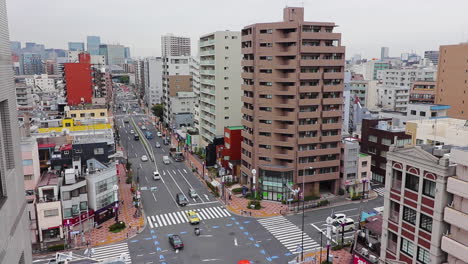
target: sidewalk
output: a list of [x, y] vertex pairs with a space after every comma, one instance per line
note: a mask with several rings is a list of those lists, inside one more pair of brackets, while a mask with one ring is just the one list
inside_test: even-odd
[[[337, 251], [331, 250], [329, 255], [333, 256], [333, 264], [349, 264], [353, 263], [353, 257], [351, 253], [349, 252], [349, 248], [345, 248], [347, 249], [335, 250]], [[309, 257], [315, 257], [315, 261], [310, 261], [302, 263], [305, 264], [313, 264], [320, 263], [320, 252], [315, 252], [313, 253], [305, 253], [304, 256], [305, 259]], [[322, 257], [321, 255], [322, 262], [326, 260], [326, 249], [325, 247], [322, 251]]]
[[[118, 242], [136, 235], [136, 233], [142, 229], [144, 225], [144, 216], [142, 215], [138, 218], [133, 217], [136, 209], [133, 205], [133, 196], [130, 189], [131, 185], [125, 183], [126, 178], [125, 167], [123, 164], [118, 164], [119, 199], [124, 201], [119, 204], [119, 215], [118, 220], [126, 223], [127, 228], [121, 232], [115, 233], [109, 232], [109, 226], [115, 223], [114, 218], [108, 220], [102, 224], [101, 224], [99, 228], [93, 228], [90, 236], [88, 231], [85, 233], [86, 241], [90, 241], [90, 247], [99, 246]], [[80, 236], [79, 240], [77, 241], [82, 241]]]

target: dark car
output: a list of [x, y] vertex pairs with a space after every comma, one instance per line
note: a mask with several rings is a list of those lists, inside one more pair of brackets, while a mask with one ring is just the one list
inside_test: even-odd
[[188, 203], [188, 201], [186, 197], [183, 193], [178, 193], [176, 196], [176, 200], [179, 205], [182, 206], [186, 206]]
[[178, 235], [170, 235], [169, 238], [169, 242], [175, 250], [176, 249], [183, 249], [184, 245], [181, 239]]

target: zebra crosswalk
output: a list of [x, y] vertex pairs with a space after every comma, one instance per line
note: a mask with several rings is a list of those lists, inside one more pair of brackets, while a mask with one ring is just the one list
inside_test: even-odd
[[382, 196], [384, 196], [385, 190], [385, 188], [383, 187], [379, 187], [377, 188], [372, 189], [379, 195]]
[[282, 216], [278, 216], [274, 217], [268, 218], [258, 220], [258, 222], [280, 242], [284, 246], [292, 253], [296, 253], [300, 252], [300, 247], [302, 244], [302, 235], [304, 238], [304, 246], [303, 250], [308, 251], [320, 247], [320, 245], [309, 237], [306, 233], [304, 233], [295, 225], [284, 217]]
[[93, 248], [93, 253], [91, 257], [96, 260], [98, 261], [111, 260], [116, 260], [117, 258], [121, 258], [124, 262], [125, 263], [132, 263], [127, 243], [116, 243], [118, 244], [113, 244], [111, 245]]
[[210, 208], [193, 209], [182, 211], [180, 211], [163, 214], [147, 216], [147, 220], [150, 228], [155, 228], [173, 225], [177, 224], [188, 223], [189, 221], [187, 214], [189, 211], [193, 211], [197, 213], [200, 220], [206, 220], [231, 216], [231, 215], [225, 208], [221, 207], [208, 207]]

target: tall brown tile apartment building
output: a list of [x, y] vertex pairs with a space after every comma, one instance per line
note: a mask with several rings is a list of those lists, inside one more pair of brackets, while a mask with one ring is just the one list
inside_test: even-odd
[[468, 43], [463, 43], [458, 45], [446, 45], [440, 46], [438, 72], [437, 80], [436, 99], [436, 104], [443, 104], [452, 106], [447, 113], [450, 117], [468, 120]]
[[[243, 104], [242, 112], [243, 118], [242, 123], [245, 127], [243, 132], [241, 173], [243, 180], [252, 187], [256, 177], [256, 188], [265, 200], [281, 200], [290, 198], [290, 188], [301, 185], [305, 180], [305, 195], [318, 195], [320, 190], [337, 193], [339, 186], [340, 149], [344, 79], [345, 47], [341, 45], [341, 33], [332, 33], [336, 25], [332, 23], [304, 22], [304, 9], [297, 7], [284, 8], [283, 22], [260, 23], [247, 26], [242, 30]], [[256, 169], [256, 176], [251, 172]]]

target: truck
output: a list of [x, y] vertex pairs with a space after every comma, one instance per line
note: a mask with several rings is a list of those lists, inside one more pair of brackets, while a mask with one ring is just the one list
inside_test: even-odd
[[169, 148], [170, 155], [174, 161], [184, 161], [184, 157], [182, 152], [176, 150], [178, 149], [174, 146], [171, 146], [170, 150]]

